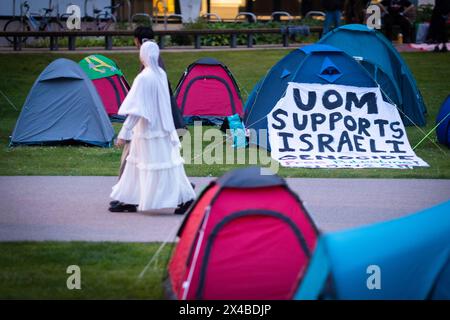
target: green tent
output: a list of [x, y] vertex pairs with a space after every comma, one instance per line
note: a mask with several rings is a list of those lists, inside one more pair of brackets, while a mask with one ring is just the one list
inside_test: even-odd
[[90, 55], [86, 57], [79, 62], [80, 67], [82, 68], [91, 80], [93, 80], [108, 77], [115, 75], [122, 77], [123, 75], [122, 71], [118, 67], [115, 62], [108, 58], [102, 55], [97, 54], [95, 55]]

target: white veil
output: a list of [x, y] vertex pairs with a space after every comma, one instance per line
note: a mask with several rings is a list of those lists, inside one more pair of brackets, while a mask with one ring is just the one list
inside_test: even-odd
[[149, 122], [161, 121], [161, 128], [170, 135], [173, 143], [180, 144], [179, 139], [174, 125], [171, 107], [171, 103], [169, 90], [167, 76], [163, 69], [159, 67], [158, 63], [159, 55], [159, 48], [157, 44], [151, 41], [148, 41], [143, 43], [140, 49], [140, 59], [145, 67], [135, 79], [131, 88], [123, 102], [119, 110], [118, 114], [123, 115], [133, 115], [145, 118]]

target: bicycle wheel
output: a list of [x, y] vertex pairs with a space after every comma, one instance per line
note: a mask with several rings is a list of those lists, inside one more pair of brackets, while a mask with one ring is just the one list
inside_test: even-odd
[[47, 23], [44, 30], [47, 31], [52, 31], [54, 32], [59, 31], [63, 31], [64, 29], [63, 25], [60, 22], [56, 21], [52, 21], [48, 23]]
[[110, 19], [106, 21], [105, 22], [103, 29], [105, 31], [114, 31], [115, 29], [115, 21], [112, 19]]
[[81, 30], [85, 31], [89, 31], [96, 30], [96, 28], [95, 27], [97, 19], [91, 16], [86, 16], [82, 18], [81, 25]]
[[[15, 18], [8, 21], [5, 25], [2, 31], [9, 32], [31, 31], [30, 30], [30, 28], [28, 24], [22, 22], [19, 18]], [[6, 37], [7, 41], [11, 43], [11, 45], [14, 41], [14, 37]], [[27, 39], [27, 37], [23, 37], [19, 40], [24, 43]]]
[[107, 16], [106, 17], [103, 15], [99, 15], [96, 20], [97, 20], [97, 29], [103, 31], [111, 31], [115, 29], [115, 22], [116, 22], [114, 18]]

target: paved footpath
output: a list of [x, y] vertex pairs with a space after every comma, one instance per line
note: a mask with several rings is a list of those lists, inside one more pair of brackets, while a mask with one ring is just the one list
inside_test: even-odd
[[[7, 177], [3, 176], [0, 180], [0, 241], [20, 241], [24, 240], [41, 241], [45, 240], [68, 241], [108, 241], [139, 242], [173, 240], [177, 228], [183, 216], [174, 216], [171, 212], [111, 213], [107, 211], [111, 186], [116, 182], [116, 177], [22, 176]], [[450, 180], [382, 179], [288, 179], [289, 185], [299, 194], [319, 228], [325, 231], [338, 230], [396, 218], [432, 206], [450, 199]], [[190, 178], [197, 186], [196, 191], [200, 192], [212, 178]]]

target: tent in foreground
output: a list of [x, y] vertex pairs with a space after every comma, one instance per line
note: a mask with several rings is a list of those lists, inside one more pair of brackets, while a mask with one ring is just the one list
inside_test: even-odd
[[168, 267], [169, 278], [166, 284], [167, 293], [172, 299], [290, 299], [299, 274], [306, 266], [317, 239], [317, 230], [299, 198], [288, 187], [285, 180], [275, 175], [264, 175], [258, 166], [231, 171], [209, 185], [201, 194], [189, 211], [178, 233], [179, 239]]
[[224, 64], [217, 60], [212, 58], [202, 58], [191, 64], [184, 73], [179, 82], [175, 94], [176, 100], [183, 116], [188, 124], [196, 120], [200, 120], [220, 125], [225, 117], [237, 114], [242, 117], [243, 113], [242, 102], [238, 85], [230, 71]]
[[102, 55], [96, 54], [98, 55], [91, 55], [86, 57], [79, 62], [80, 67], [81, 67], [92, 81], [98, 93], [102, 100], [105, 109], [107, 113], [113, 121], [123, 121], [125, 117], [117, 115], [118, 111], [130, 88], [129, 84], [125, 78], [123, 73], [114, 61]]
[[328, 234], [321, 236], [308, 269], [294, 297], [296, 299], [316, 299], [320, 298], [345, 299], [450, 299], [450, 200], [439, 205], [405, 217], [352, 230]]
[[436, 119], [436, 123], [438, 126], [436, 130], [437, 137], [439, 142], [446, 145], [450, 148], [450, 94], [445, 100], [442, 105]]
[[39, 75], [28, 95], [16, 124], [11, 140], [11, 145], [21, 145], [71, 143], [83, 143], [106, 147], [111, 145], [114, 134], [114, 130], [103, 107], [102, 103], [91, 81], [76, 62], [62, 58], [54, 61]]
[[426, 109], [423, 98], [419, 90], [412, 74], [404, 60], [393, 46], [391, 42], [387, 40], [381, 32], [361, 24], [348, 24], [335, 29], [325, 35], [318, 43], [331, 45], [344, 51], [359, 61], [379, 84], [382, 90], [399, 109], [404, 125], [416, 125], [421, 126], [425, 125], [426, 121], [425, 117]]

